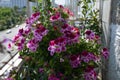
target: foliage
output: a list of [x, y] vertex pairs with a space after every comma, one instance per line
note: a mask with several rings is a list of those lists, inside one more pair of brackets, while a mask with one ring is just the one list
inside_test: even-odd
[[[21, 22], [25, 20], [23, 19], [25, 19], [23, 15], [25, 15], [26, 11], [25, 8], [22, 8], [22, 11], [19, 12], [18, 10], [20, 9], [16, 6], [14, 8], [10, 8], [4, 7], [6, 8], [1, 7], [0, 10], [0, 30], [2, 30], [10, 28], [15, 26], [15, 24], [21, 23]], [[22, 18], [22, 16], [23, 16], [23, 17]]]
[[[0, 8], [0, 30], [4, 29], [3, 24], [4, 26], [8, 24], [9, 26], [11, 18], [8, 16], [11, 16], [11, 9], [7, 8]], [[6, 21], [5, 22], [5, 20], [6, 20]]]
[[96, 34], [101, 34], [102, 29], [101, 29], [100, 25], [99, 14], [99, 9], [98, 11], [95, 7], [95, 4], [96, 0], [83, 0], [78, 2], [78, 6], [81, 6], [82, 8], [82, 14], [80, 18], [81, 23], [82, 21], [83, 26], [84, 26], [88, 29], [92, 29], [94, 31], [98, 33]]
[[[101, 40], [99, 35], [101, 35], [96, 30], [98, 28], [99, 23], [93, 25], [97, 28], [94, 31], [88, 24], [92, 23], [90, 21], [86, 21], [90, 23], [83, 23], [86, 25], [87, 24], [88, 26], [84, 28], [78, 28], [69, 24], [69, 22], [67, 21], [70, 16], [73, 16], [73, 14], [68, 8], [64, 8], [61, 4], [58, 8], [53, 8], [49, 5], [46, 4], [51, 4], [49, 0], [45, 0], [44, 6], [45, 7], [39, 10], [35, 10], [37, 11], [31, 15], [31, 17], [26, 20], [26, 28], [24, 29], [20, 29], [17, 35], [13, 38], [13, 43], [15, 44], [9, 44], [10, 47], [12, 47], [10, 45], [15, 45], [19, 51], [20, 55], [20, 58], [24, 59], [23, 60], [23, 64], [18, 72], [17, 71], [13, 69], [10, 76], [7, 78], [11, 78], [17, 80], [97, 80], [98, 73], [96, 72], [99, 70], [101, 63], [100, 65], [101, 59], [101, 54], [104, 58], [108, 59], [108, 53], [109, 53], [107, 49], [101, 47]], [[85, 21], [86, 22], [84, 19], [83, 22]]]

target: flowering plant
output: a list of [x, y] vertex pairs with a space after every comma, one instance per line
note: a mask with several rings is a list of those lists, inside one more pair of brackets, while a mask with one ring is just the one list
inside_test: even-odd
[[108, 58], [108, 53], [109, 53], [107, 49], [101, 47], [101, 40], [99, 34], [98, 34], [89, 28], [84, 28], [84, 29], [73, 26], [69, 24], [68, 19], [71, 16], [73, 16], [73, 13], [68, 9], [60, 5], [58, 8], [46, 8], [47, 11], [40, 12], [38, 11], [32, 14], [31, 17], [26, 20], [26, 25], [27, 25], [25, 29], [20, 29], [17, 35], [14, 37], [13, 42], [17, 47], [18, 50], [20, 54], [20, 58], [24, 59], [23, 60], [23, 64], [18, 72], [12, 70], [12, 74], [17, 74], [14, 76], [9, 76], [9, 79], [12, 80], [12, 78], [16, 80], [22, 80], [26, 79], [31, 80], [97, 80], [98, 73], [96, 71], [98, 70], [95, 70], [99, 67], [101, 60], [101, 54], [104, 58]]

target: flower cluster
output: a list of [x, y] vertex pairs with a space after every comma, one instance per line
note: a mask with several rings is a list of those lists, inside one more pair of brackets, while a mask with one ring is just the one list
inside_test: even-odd
[[29, 48], [31, 52], [32, 51], [33, 52], [37, 50], [38, 44], [42, 39], [48, 32], [48, 31], [43, 25], [39, 24], [35, 27], [32, 27], [32, 24], [36, 21], [37, 21], [40, 16], [40, 14], [41, 13], [37, 12], [33, 14], [32, 14], [31, 18], [27, 19], [26, 25], [27, 23], [27, 25], [25, 29], [21, 29], [19, 30], [17, 35], [13, 38], [13, 41], [18, 48], [19, 51], [23, 50], [25, 47]]
[[95, 33], [93, 31], [89, 30], [88, 29], [85, 33], [86, 35], [86, 39], [93, 40], [95, 37]]
[[67, 24], [64, 24], [62, 27], [61, 31], [63, 34], [63, 35], [67, 40], [66, 39], [67, 44], [70, 44], [79, 42], [80, 34], [80, 32], [78, 28], [77, 27], [73, 27]]
[[90, 66], [89, 65], [85, 71], [84, 76], [85, 80], [97, 80], [97, 74], [93, 67]]
[[81, 60], [87, 63], [89, 63], [91, 61], [97, 62], [95, 61], [99, 60], [97, 56], [92, 53], [86, 52], [88, 51], [84, 51], [80, 54], [82, 55]]
[[58, 12], [57, 12], [52, 16], [50, 18], [51, 21], [56, 21], [60, 19], [61, 17], [60, 13]]
[[[40, 12], [37, 12], [33, 13], [31, 17], [26, 20], [26, 27], [25, 29], [21, 29], [19, 30], [17, 35], [14, 37], [13, 42], [18, 48], [18, 49], [22, 54], [19, 55], [24, 58], [22, 59], [26, 62], [25, 63], [23, 68], [23, 72], [28, 71], [27, 77], [29, 77], [33, 80], [39, 79], [42, 80], [75, 80], [84, 78], [84, 80], [97, 80], [97, 74], [96, 69], [99, 65], [99, 63], [97, 63], [101, 61], [101, 54], [104, 58], [108, 58], [109, 51], [105, 48], [101, 49], [100, 36], [96, 33], [98, 32], [93, 32], [93, 30], [87, 28], [81, 29], [77, 27], [70, 25], [68, 21], [65, 19], [69, 16], [73, 16], [72, 12], [66, 8], [60, 5], [59, 8], [54, 9], [53, 8], [48, 17], [50, 19], [46, 21], [48, 23], [44, 23], [42, 17], [43, 19], [43, 15], [41, 18]], [[17, 77], [21, 77], [18, 73]], [[27, 71], [24, 67], [27, 67]], [[47, 24], [48, 26], [45, 25]], [[30, 54], [25, 54], [28, 53]]]
[[79, 55], [71, 55], [70, 58], [70, 63], [73, 68], [76, 68], [80, 65], [81, 61], [81, 60]]
[[73, 12], [69, 10], [70, 9], [63, 7], [61, 4], [58, 8], [54, 8], [55, 12], [59, 12], [63, 15], [62, 16], [66, 15], [67, 17], [72, 16], [74, 16]]
[[78, 28], [71, 26], [65, 23], [60, 29], [60, 31], [62, 35], [62, 36], [54, 40], [50, 41], [48, 50], [51, 51], [51, 55], [52, 55], [56, 52], [59, 53], [63, 51], [66, 51], [66, 46], [67, 44], [71, 44], [79, 42], [80, 33]]
[[26, 20], [26, 24], [30, 24], [30, 25], [34, 23], [35, 21], [39, 19], [40, 15], [40, 12], [37, 12], [33, 14], [32, 15], [29, 19]]
[[[14, 37], [13, 41], [18, 48], [19, 51], [23, 49], [24, 48], [25, 38], [23, 35], [20, 35], [23, 33], [19, 33]], [[22, 30], [23, 32], [23, 29], [20, 29], [19, 32]]]
[[61, 38], [58, 38], [55, 40], [50, 41], [48, 49], [48, 51], [52, 51], [51, 52], [50, 54], [52, 57], [55, 52], [58, 53], [63, 52], [61, 51], [66, 51], [66, 46], [65, 48], [66, 42], [65, 38], [59, 37]]

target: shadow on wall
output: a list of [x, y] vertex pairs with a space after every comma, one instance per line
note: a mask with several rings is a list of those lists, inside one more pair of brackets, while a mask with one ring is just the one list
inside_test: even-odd
[[110, 50], [110, 54], [108, 64], [108, 65], [107, 80], [120, 80], [120, 25], [111, 25], [111, 30], [112, 28], [111, 33], [111, 37]]

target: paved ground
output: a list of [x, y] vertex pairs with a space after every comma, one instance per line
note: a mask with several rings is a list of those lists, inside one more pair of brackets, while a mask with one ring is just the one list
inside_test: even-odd
[[[24, 28], [25, 26], [25, 24], [21, 24], [19, 27], [15, 27], [9, 30], [11, 30], [11, 33], [7, 34], [7, 30], [1, 31], [0, 34], [0, 41], [1, 41], [5, 38], [7, 38], [12, 39], [17, 33], [20, 28]], [[15, 54], [16, 53], [18, 52], [16, 51], [11, 51], [11, 53], [7, 52], [7, 50], [3, 50], [5, 51], [1, 53], [0, 51], [0, 68], [4, 66], [3, 65], [11, 59]], [[2, 44], [6, 47], [7, 47], [8, 43], [6, 43]]]

